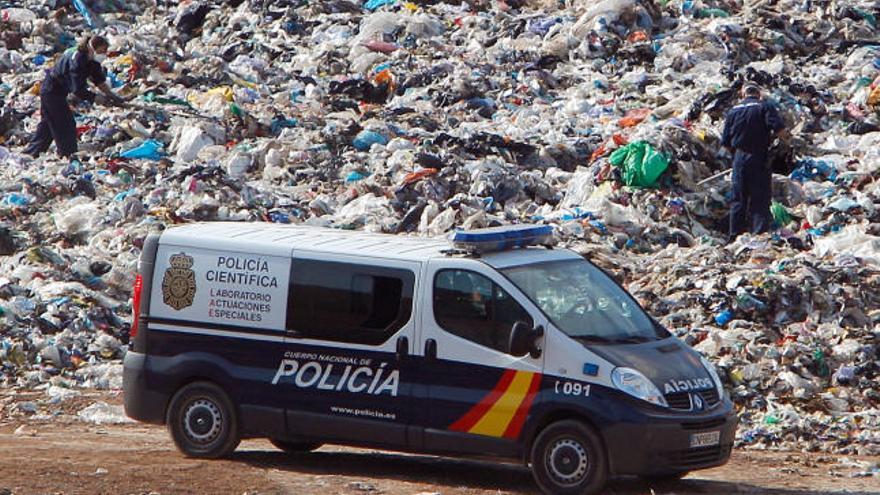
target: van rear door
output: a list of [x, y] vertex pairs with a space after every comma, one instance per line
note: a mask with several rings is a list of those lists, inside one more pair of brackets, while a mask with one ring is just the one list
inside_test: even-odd
[[149, 386], [170, 396], [190, 378], [207, 379], [221, 386], [238, 405], [242, 414], [243, 428], [247, 433], [276, 435], [285, 433], [283, 409], [275, 403], [269, 382], [278, 364], [273, 358], [283, 347], [287, 289], [290, 260], [290, 253], [247, 253], [182, 245], [161, 243], [157, 252], [150, 300], [148, 348], [149, 370], [146, 379]]

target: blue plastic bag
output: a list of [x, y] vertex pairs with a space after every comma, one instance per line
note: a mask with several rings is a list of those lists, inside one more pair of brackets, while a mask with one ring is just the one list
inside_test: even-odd
[[30, 199], [26, 196], [21, 194], [15, 193], [11, 193], [3, 198], [2, 203], [7, 206], [25, 206], [30, 203]]
[[159, 150], [163, 149], [163, 144], [154, 140], [147, 140], [139, 146], [133, 149], [124, 152], [120, 154], [120, 157], [128, 159], [141, 159], [158, 160], [162, 158], [165, 154]]
[[297, 127], [298, 123], [297, 119], [280, 117], [275, 117], [271, 122], [270, 130], [273, 136], [277, 136], [281, 134], [282, 130], [286, 128], [292, 128]]
[[371, 148], [373, 144], [379, 144], [384, 145], [388, 142], [387, 138], [380, 134], [373, 131], [361, 131], [355, 138], [353, 141], [353, 146], [360, 151], [367, 151]]
[[734, 313], [730, 310], [726, 310], [716, 315], [714, 319], [717, 325], [722, 327], [731, 321], [734, 317]]
[[825, 180], [833, 182], [837, 180], [838, 170], [826, 161], [822, 160], [807, 159], [798, 160], [797, 166], [790, 174], [791, 179], [802, 183], [806, 181], [819, 179], [823, 181]]
[[136, 195], [138, 191], [136, 191], [138, 190], [133, 188], [116, 194], [114, 198], [115, 201], [119, 202], [123, 201], [130, 196]]
[[363, 5], [367, 10], [374, 11], [379, 8], [385, 5], [390, 5], [396, 3], [397, 0], [369, 0]]
[[90, 10], [85, 4], [82, 0], [73, 0], [73, 5], [80, 13], [84, 18], [88, 26], [93, 29], [97, 27], [99, 22]]
[[355, 171], [353, 171], [346, 177], [345, 182], [348, 184], [356, 182], [362, 180], [366, 178], [366, 176], [359, 172]]

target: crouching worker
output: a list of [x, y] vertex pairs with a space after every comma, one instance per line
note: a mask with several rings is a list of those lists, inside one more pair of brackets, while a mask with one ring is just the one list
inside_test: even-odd
[[24, 152], [30, 155], [36, 157], [47, 150], [54, 139], [58, 155], [62, 157], [68, 157], [77, 151], [76, 125], [71, 105], [94, 101], [95, 95], [88, 89], [88, 81], [92, 82], [113, 104], [122, 105], [125, 101], [114, 93], [107, 84], [104, 70], [101, 63], [105, 58], [109, 44], [107, 40], [100, 36], [92, 36], [85, 39], [76, 49], [72, 49], [65, 53], [47, 74], [41, 85], [41, 119], [35, 133]]

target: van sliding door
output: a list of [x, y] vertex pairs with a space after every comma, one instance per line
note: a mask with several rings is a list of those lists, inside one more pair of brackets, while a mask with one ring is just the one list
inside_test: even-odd
[[411, 421], [410, 396], [414, 377], [411, 350], [414, 344], [415, 314], [413, 300], [416, 287], [419, 264], [383, 259], [373, 264], [365, 264], [363, 258], [296, 251], [291, 264], [287, 314], [285, 346], [272, 381], [277, 396], [285, 405], [289, 436], [297, 438], [393, 446], [407, 446], [407, 428]]

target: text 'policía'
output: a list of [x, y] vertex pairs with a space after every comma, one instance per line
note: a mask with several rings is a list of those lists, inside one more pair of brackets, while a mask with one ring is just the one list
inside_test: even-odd
[[291, 359], [282, 359], [276, 373], [271, 382], [274, 386], [284, 379], [289, 377], [289, 382], [301, 388], [316, 388], [322, 390], [379, 395], [386, 393], [396, 397], [398, 393], [399, 381], [399, 369], [385, 370], [386, 362], [376, 367], [346, 365], [345, 367], [316, 361], [309, 361], [304, 363]]

